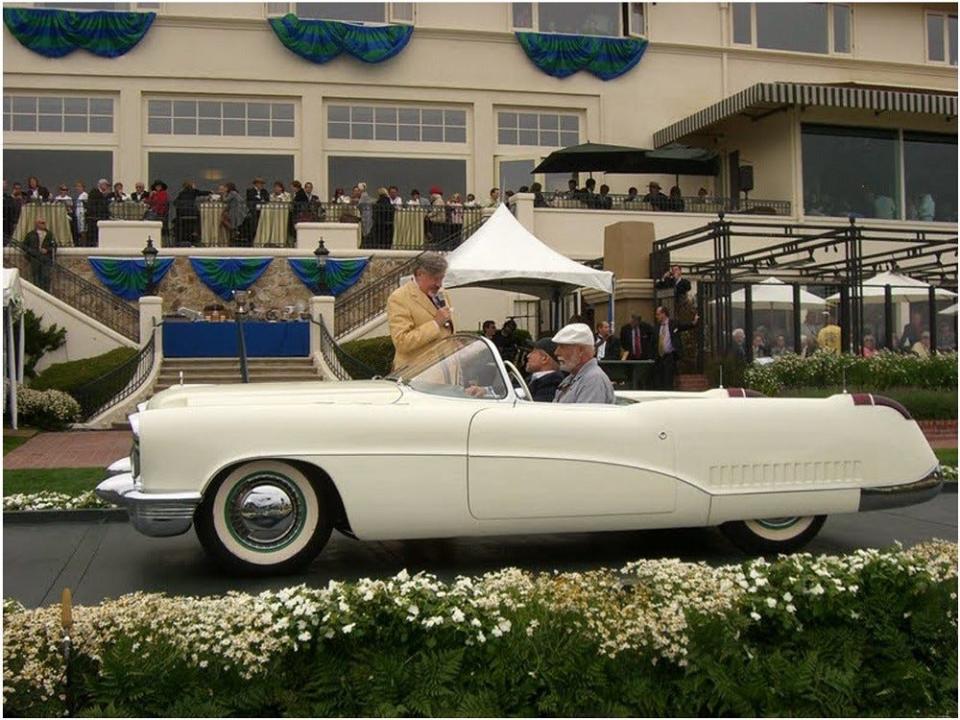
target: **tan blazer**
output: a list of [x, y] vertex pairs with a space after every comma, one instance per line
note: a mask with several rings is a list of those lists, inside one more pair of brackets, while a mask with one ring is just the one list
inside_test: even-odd
[[421, 291], [414, 280], [401, 285], [388, 297], [387, 308], [391, 337], [396, 350], [393, 365], [395, 369], [410, 362], [418, 356], [423, 348], [436, 341], [452, 334], [452, 329], [439, 327], [434, 320], [437, 309], [427, 295]]

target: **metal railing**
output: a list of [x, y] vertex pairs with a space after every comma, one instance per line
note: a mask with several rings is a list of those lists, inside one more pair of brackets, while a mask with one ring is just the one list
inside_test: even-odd
[[51, 261], [45, 256], [33, 254], [17, 242], [11, 241], [4, 249], [4, 266], [18, 268], [24, 279], [61, 300], [77, 310], [95, 319], [123, 336], [135, 341], [139, 339], [139, 310], [107, 291], [68, 269], [55, 260]]
[[122, 402], [139, 390], [152, 371], [155, 360], [155, 337], [159, 326], [155, 326], [149, 340], [136, 355], [121, 365], [81, 386], [71, 394], [81, 406], [82, 421], [88, 421], [110, 408]]
[[696, 196], [678, 197], [659, 196], [651, 198], [644, 195], [628, 195], [569, 193], [551, 195], [544, 194], [541, 199], [535, 200], [535, 207], [542, 208], [591, 210], [606, 210], [624, 212], [642, 211], [649, 212], [694, 213], [710, 213], [715, 214], [719, 212], [743, 214], [787, 216], [791, 215], [792, 206], [791, 201], [759, 199], [746, 199], [703, 197]]
[[6, 198], [4, 209], [4, 236], [20, 240], [34, 228], [35, 220], [41, 217], [47, 221], [47, 230], [53, 233], [60, 246], [99, 247], [99, 221], [126, 220], [134, 221], [147, 220], [162, 222], [160, 235], [164, 244], [169, 244], [171, 208], [168, 206], [165, 212], [158, 213], [146, 203], [129, 200], [119, 201], [110, 199], [78, 200], [70, 199], [19, 203]]
[[355, 379], [369, 379], [375, 377], [376, 371], [361, 361], [351, 356], [338, 344], [321, 316], [319, 322], [311, 317], [311, 322], [319, 326], [321, 355], [330, 369], [340, 381]]

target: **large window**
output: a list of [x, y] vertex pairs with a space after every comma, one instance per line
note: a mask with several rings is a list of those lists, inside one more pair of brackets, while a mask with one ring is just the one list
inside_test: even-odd
[[331, 105], [328, 109], [328, 139], [370, 140], [406, 142], [429, 142], [466, 143], [466, 111], [459, 109], [420, 107], [349, 105]]
[[414, 3], [410, 2], [387, 3], [379, 2], [267, 2], [266, 7], [268, 16], [283, 15], [293, 11], [299, 18], [331, 20], [343, 22], [366, 23], [381, 23], [414, 24]]
[[548, 2], [530, 3], [519, 2], [511, 4], [512, 12], [512, 24], [515, 29], [539, 32], [584, 35], [620, 36], [626, 33], [640, 35], [645, 33], [643, 3], [566, 2], [562, 3], [552, 3]]
[[349, 194], [352, 187], [359, 182], [365, 182], [371, 196], [376, 197], [376, 188], [396, 185], [405, 199], [409, 196], [410, 190], [418, 188], [423, 198], [428, 198], [431, 186], [439, 186], [447, 199], [453, 192], [474, 192], [481, 197], [485, 197], [486, 190], [481, 194], [466, 185], [466, 161], [461, 159], [438, 159], [391, 157], [345, 156], [333, 156], [328, 159], [328, 188], [331, 194], [335, 188], [342, 188]]
[[114, 103], [112, 98], [66, 96], [41, 96], [20, 94], [4, 95], [3, 131], [23, 132], [112, 133], [114, 129], [113, 121]]
[[[230, 181], [234, 182], [240, 190], [251, 185], [253, 177], [264, 177], [270, 186], [276, 180], [280, 180], [287, 188], [294, 177], [294, 159], [292, 155], [239, 153], [210, 153], [150, 152], [148, 158], [148, 180], [161, 179], [169, 185], [171, 194], [175, 196], [184, 180], [193, 180], [199, 188], [215, 190], [219, 184]], [[311, 178], [301, 178], [305, 181]]]
[[226, 101], [199, 99], [150, 99], [148, 103], [148, 133], [158, 135], [248, 136], [261, 137], [293, 137], [295, 133], [294, 104], [287, 102]]
[[732, 5], [733, 31], [733, 43], [751, 45], [759, 48], [825, 54], [831, 53], [847, 54], [851, 52], [852, 42], [852, 17], [850, 5], [835, 3], [736, 3]]
[[497, 115], [498, 144], [555, 147], [564, 147], [579, 144], [579, 119], [578, 115], [545, 112], [499, 111]]
[[927, 61], [940, 63], [949, 62], [950, 65], [957, 65], [957, 45], [958, 37], [957, 14], [932, 13], [926, 13]]
[[958, 190], [957, 137], [937, 134], [904, 131], [903, 136], [903, 148], [906, 208], [906, 217], [910, 220], [957, 222], [957, 194]]
[[11, 149], [3, 150], [4, 176], [9, 183], [20, 182], [25, 186], [28, 177], [37, 176], [43, 185], [56, 195], [56, 190], [61, 184], [65, 184], [72, 190], [77, 181], [83, 181], [89, 190], [99, 178], [112, 178], [112, 151]]

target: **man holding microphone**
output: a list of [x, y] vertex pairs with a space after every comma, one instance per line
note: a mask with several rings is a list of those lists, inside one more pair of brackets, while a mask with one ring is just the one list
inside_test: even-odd
[[443, 281], [447, 268], [447, 262], [440, 254], [427, 252], [419, 256], [414, 269], [413, 280], [397, 288], [388, 298], [387, 309], [391, 337], [396, 351], [392, 369], [396, 369], [413, 361], [427, 345], [453, 334], [452, 309], [447, 307], [441, 291]]

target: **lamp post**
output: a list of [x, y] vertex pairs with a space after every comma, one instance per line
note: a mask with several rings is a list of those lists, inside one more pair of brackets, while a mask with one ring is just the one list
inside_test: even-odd
[[320, 237], [317, 248], [314, 250], [314, 254], [318, 271], [318, 295], [328, 295], [328, 290], [325, 278], [325, 272], [330, 251], [325, 247], [322, 236]]
[[249, 382], [245, 341], [243, 329], [243, 318], [246, 311], [246, 306], [248, 299], [248, 295], [246, 291], [240, 290], [233, 290], [233, 297], [236, 304], [235, 318], [238, 334], [238, 351], [240, 363], [241, 379], [244, 384]]
[[151, 295], [155, 294], [154, 281], [154, 273], [158, 254], [158, 250], [153, 245], [152, 238], [148, 236], [147, 243], [142, 252], [147, 272], [147, 281], [146, 294]]

